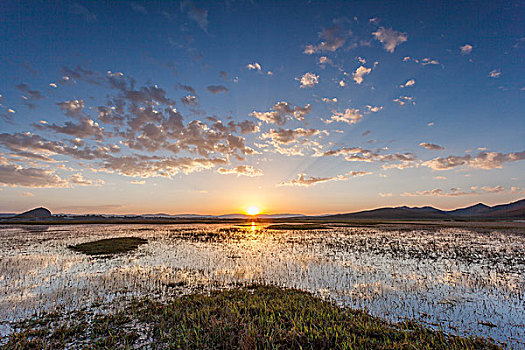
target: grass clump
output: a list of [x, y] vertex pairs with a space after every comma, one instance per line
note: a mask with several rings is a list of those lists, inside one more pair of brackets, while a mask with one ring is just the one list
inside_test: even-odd
[[330, 229], [331, 227], [326, 225], [320, 224], [273, 224], [275, 225], [270, 225], [266, 228], [268, 229], [277, 230], [306, 230], [325, 229]]
[[92, 321], [60, 328], [59, 332], [45, 328], [37, 330], [28, 328], [11, 335], [4, 348], [57, 348], [66, 347], [112, 348], [117, 347], [165, 349], [499, 349], [496, 345], [480, 338], [467, 338], [449, 335], [422, 327], [414, 322], [390, 323], [357, 310], [345, 309], [303, 291], [260, 285], [213, 293], [209, 295], [195, 294], [177, 298], [165, 303], [149, 300], [134, 301], [127, 309], [111, 315], [99, 316]]
[[68, 246], [71, 250], [89, 255], [99, 256], [102, 255], [112, 255], [121, 253], [125, 253], [136, 249], [142, 244], [146, 244], [148, 240], [144, 239], [135, 237], [123, 237], [119, 238], [115, 238], [103, 239], [95, 241], [80, 244], [73, 246]]

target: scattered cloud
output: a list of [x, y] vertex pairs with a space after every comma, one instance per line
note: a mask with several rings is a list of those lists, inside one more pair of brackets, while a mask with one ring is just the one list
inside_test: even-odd
[[322, 52], [333, 52], [342, 47], [345, 43], [347, 39], [351, 32], [347, 31], [345, 32], [340, 25], [336, 25], [328, 29], [324, 29], [319, 33], [319, 37], [323, 40], [317, 45], [306, 45], [305, 49], [303, 53], [306, 54], [312, 54]]
[[261, 112], [253, 111], [250, 115], [266, 123], [281, 125], [284, 125], [288, 117], [292, 117], [298, 120], [303, 121], [305, 116], [311, 112], [311, 105], [309, 104], [305, 105], [304, 107], [296, 106], [284, 101], [282, 101], [277, 103], [273, 106], [271, 111], [265, 112]]
[[472, 168], [487, 169], [501, 168], [504, 163], [517, 161], [521, 160], [525, 160], [525, 151], [520, 152], [510, 153], [488, 152], [480, 152], [475, 157], [468, 154], [463, 156], [449, 156], [445, 158], [439, 157], [422, 163], [422, 165], [426, 166], [434, 170], [448, 170], [460, 166], [465, 165]]
[[408, 37], [406, 33], [396, 31], [391, 28], [380, 27], [377, 31], [372, 33], [376, 40], [380, 41], [387, 52], [393, 53], [396, 47], [401, 44], [407, 41]]
[[471, 53], [473, 48], [473, 46], [469, 44], [466, 44], [462, 46], [461, 45], [460, 50], [462, 55], [467, 55]]
[[321, 100], [326, 103], [337, 103], [338, 101], [339, 100], [335, 97], [333, 98], [322, 98]]
[[405, 84], [400, 85], [401, 89], [402, 88], [410, 87], [415, 85], [415, 80], [413, 79], [408, 80]]
[[421, 66], [432, 65], [439, 65], [441, 64], [438, 60], [430, 58], [423, 58], [419, 59], [408, 56], [406, 56], [403, 58], [403, 62], [413, 62], [419, 64], [423, 65]]
[[314, 85], [319, 83], [319, 76], [313, 73], [307, 72], [300, 78], [294, 78], [299, 81], [300, 81], [300, 87], [303, 88], [309, 87], [313, 87]]
[[347, 108], [343, 113], [334, 111], [332, 116], [328, 120], [324, 121], [328, 124], [334, 122], [341, 122], [349, 124], [354, 124], [362, 120], [363, 116], [359, 109], [353, 108]]
[[248, 70], [254, 70], [261, 71], [262, 68], [260, 64], [256, 62], [252, 63], [251, 63], [246, 66], [247, 69], [248, 67]]
[[436, 144], [422, 142], [418, 145], [428, 150], [444, 150], [445, 148]]
[[251, 177], [262, 176], [263, 174], [262, 170], [258, 169], [256, 169], [252, 166], [248, 165], [241, 165], [230, 169], [222, 168], [222, 167], [217, 170], [219, 174], [235, 174], [238, 176], [246, 176]]
[[369, 114], [370, 113], [376, 113], [384, 109], [384, 107], [382, 106], [375, 106], [367, 105], [365, 106], [367, 109]]
[[402, 106], [405, 105], [410, 104], [414, 105], [415, 104], [414, 97], [410, 96], [401, 96], [392, 100]]
[[308, 176], [303, 173], [298, 174], [297, 178], [293, 179], [288, 182], [281, 182], [278, 186], [300, 186], [307, 187], [315, 185], [321, 183], [335, 181], [342, 181], [350, 179], [352, 177], [356, 177], [371, 174], [371, 172], [357, 171], [353, 171], [343, 175], [339, 175], [331, 177], [314, 177]]
[[276, 143], [283, 144], [288, 144], [296, 142], [301, 138], [314, 136], [323, 133], [327, 134], [327, 132], [316, 129], [306, 129], [302, 128], [290, 129], [284, 129], [280, 128], [276, 130], [272, 129], [267, 133], [263, 133], [261, 136], [262, 139], [270, 139]]
[[394, 195], [391, 193], [379, 193], [377, 194], [381, 197], [391, 197]]
[[372, 69], [362, 66], [361, 66], [357, 68], [355, 72], [352, 73], [353, 80], [358, 84], [360, 84], [363, 82], [364, 78], [364, 76], [370, 74], [370, 73]]
[[490, 71], [488, 75], [491, 78], [499, 78], [501, 75], [501, 71], [499, 69], [495, 69], [491, 71]]
[[228, 93], [229, 91], [230, 90], [226, 87], [222, 85], [210, 85], [206, 87], [208, 91], [213, 94], [224, 93]]
[[199, 7], [192, 1], [187, 0], [183, 0], [180, 4], [181, 11], [187, 14], [189, 18], [195, 21], [203, 31], [207, 32], [208, 28], [208, 10], [203, 9]]
[[491, 193], [501, 193], [505, 192], [505, 188], [501, 186], [496, 186], [492, 187], [488, 186], [484, 186], [480, 188], [475, 186], [468, 190], [463, 190], [459, 187], [455, 188], [451, 188], [448, 192], [438, 188], [436, 189], [402, 193], [401, 196], [409, 197], [422, 196], [450, 197], [476, 195]]

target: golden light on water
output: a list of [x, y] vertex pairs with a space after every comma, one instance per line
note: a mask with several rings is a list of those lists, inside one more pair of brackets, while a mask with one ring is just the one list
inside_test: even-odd
[[256, 215], [260, 213], [260, 209], [256, 206], [251, 206], [246, 209], [246, 213], [249, 215]]

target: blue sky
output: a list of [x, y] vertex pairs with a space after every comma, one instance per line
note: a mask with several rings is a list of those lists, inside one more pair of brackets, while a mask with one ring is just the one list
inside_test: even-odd
[[215, 214], [241, 211], [254, 204], [266, 212], [298, 212], [310, 214], [349, 211], [396, 205], [432, 205], [446, 209], [479, 202], [494, 204], [519, 199], [525, 196], [525, 64], [524, 3], [519, 1], [455, 2], [363, 2], [236, 1], [126, 2], [80, 1], [66, 2], [8, 1], [1, 4], [0, 39], [0, 211], [18, 211], [42, 204], [57, 212], [144, 213], [159, 212], [176, 213], [193, 212]]

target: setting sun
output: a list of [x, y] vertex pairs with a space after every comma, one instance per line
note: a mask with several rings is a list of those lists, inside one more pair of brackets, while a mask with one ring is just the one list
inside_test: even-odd
[[246, 213], [249, 215], [256, 215], [260, 213], [260, 209], [258, 207], [254, 206], [251, 206], [246, 209]]

